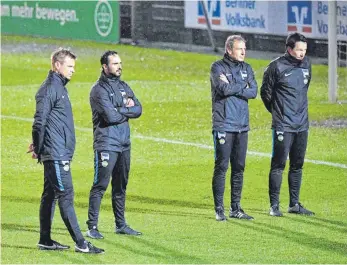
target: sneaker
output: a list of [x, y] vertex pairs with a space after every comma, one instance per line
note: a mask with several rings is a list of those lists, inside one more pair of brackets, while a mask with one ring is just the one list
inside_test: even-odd
[[75, 245], [75, 252], [85, 253], [96, 254], [103, 254], [105, 252], [104, 249], [98, 248], [93, 245], [90, 242], [86, 241], [85, 240], [82, 246]]
[[86, 233], [86, 236], [94, 239], [101, 239], [105, 238], [103, 236], [98, 230], [96, 226], [93, 226], [91, 230], [90, 228]]
[[231, 218], [244, 219], [248, 220], [252, 220], [254, 219], [253, 217], [248, 215], [244, 212], [242, 208], [238, 208], [234, 210], [231, 207], [230, 210], [229, 217]]
[[40, 241], [37, 245], [40, 250], [65, 250], [70, 248], [70, 246], [66, 245], [64, 245], [56, 241], [52, 240], [44, 242]]
[[131, 235], [137, 236], [142, 235], [142, 233], [131, 228], [130, 226], [126, 225], [120, 228], [116, 227], [116, 234], [120, 234]]
[[279, 205], [274, 205], [270, 207], [270, 213], [269, 211], [270, 216], [281, 217], [284, 215], [282, 213], [279, 209]]
[[311, 216], [314, 215], [315, 215], [315, 213], [303, 207], [304, 206], [300, 203], [298, 203], [293, 206], [294, 207], [289, 207], [288, 209], [288, 213], [298, 214]]
[[224, 211], [223, 207], [217, 207], [215, 211], [216, 215], [216, 221], [226, 221], [227, 219], [224, 213]]

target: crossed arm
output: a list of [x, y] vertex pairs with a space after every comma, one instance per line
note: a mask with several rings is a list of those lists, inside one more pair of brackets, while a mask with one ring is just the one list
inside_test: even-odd
[[235, 96], [246, 100], [254, 98], [257, 96], [257, 84], [252, 69], [247, 69], [247, 80], [242, 82], [233, 82], [232, 78], [228, 78], [225, 74], [220, 71], [216, 65], [213, 65], [211, 69], [211, 81], [217, 93], [222, 97]]

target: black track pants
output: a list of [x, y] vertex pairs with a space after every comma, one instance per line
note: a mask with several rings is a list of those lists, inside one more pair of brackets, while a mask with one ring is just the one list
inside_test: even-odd
[[112, 175], [112, 204], [116, 226], [121, 227], [125, 225], [126, 223], [124, 215], [125, 209], [126, 190], [130, 168], [130, 150], [120, 152], [113, 152], [107, 151], [99, 152], [95, 152], [94, 179], [93, 185], [90, 192], [88, 218], [87, 224], [89, 229], [98, 224], [98, 220], [100, 207], [102, 198], [109, 184], [111, 175]]
[[61, 216], [71, 236], [75, 242], [79, 244], [85, 240], [80, 230], [74, 208], [74, 193], [70, 165], [70, 161], [44, 161], [44, 188], [41, 199], [40, 210], [40, 240], [45, 241], [51, 239], [51, 225], [54, 200], [57, 199], [59, 206]]
[[243, 174], [245, 166], [248, 138], [248, 132], [234, 133], [221, 133], [214, 131], [213, 134], [215, 153], [215, 159], [214, 172], [212, 182], [212, 186], [215, 208], [220, 207], [224, 207], [223, 199], [225, 187], [225, 176], [228, 169], [229, 161], [231, 165], [231, 177], [230, 181], [231, 185], [231, 204], [240, 203], [243, 184]]
[[308, 131], [304, 131], [296, 133], [288, 132], [284, 132], [284, 133], [273, 131], [273, 151], [271, 163], [271, 168], [269, 176], [269, 190], [270, 204], [272, 205], [279, 204], [279, 197], [282, 180], [282, 176], [288, 155], [289, 153], [290, 166], [288, 176], [290, 199], [290, 206], [292, 206], [299, 202], [300, 189], [302, 178], [302, 172], [307, 144], [308, 135]]

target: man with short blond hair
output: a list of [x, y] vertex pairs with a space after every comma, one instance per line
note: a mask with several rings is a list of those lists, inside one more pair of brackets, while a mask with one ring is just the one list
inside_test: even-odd
[[51, 53], [51, 62], [52, 70], [56, 72], [57, 68], [56, 62], [58, 62], [63, 63], [67, 57], [68, 58], [69, 58], [76, 61], [77, 57], [73, 52], [68, 49], [62, 48], [58, 48], [58, 49]]
[[231, 199], [229, 217], [233, 218], [251, 220], [254, 218], [245, 213], [241, 207], [240, 203], [243, 184], [243, 176], [248, 142], [249, 120], [248, 99], [254, 99], [257, 94], [257, 85], [253, 71], [250, 65], [244, 62], [246, 51], [246, 46], [245, 39], [239, 35], [230, 35], [225, 42], [225, 53], [223, 59], [217, 61], [212, 64], [210, 76], [212, 100], [212, 106], [213, 134], [215, 153], [215, 161], [212, 185], [216, 218], [217, 221], [225, 221], [224, 206], [223, 200], [225, 187], [225, 177], [230, 161], [231, 165]]
[[44, 164], [44, 188], [41, 199], [40, 212], [40, 239], [38, 245], [39, 249], [46, 250], [63, 250], [71, 248], [51, 239], [51, 228], [52, 210], [54, 199], [58, 200], [61, 216], [75, 244], [75, 252], [99, 254], [105, 251], [96, 247], [85, 240], [80, 230], [73, 204], [74, 194], [71, 172], [71, 162], [75, 148], [75, 135], [74, 124], [71, 105], [66, 87], [64, 86], [68, 83], [75, 71], [75, 64], [76, 56], [69, 50], [60, 48], [51, 55], [52, 69], [36, 94], [36, 109], [32, 131], [32, 135], [33, 143], [29, 146], [29, 150], [32, 154], [32, 158], [36, 159]]

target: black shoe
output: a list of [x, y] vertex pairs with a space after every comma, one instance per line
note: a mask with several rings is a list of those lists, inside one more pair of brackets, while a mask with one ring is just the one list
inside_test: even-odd
[[94, 239], [103, 239], [104, 237], [98, 230], [96, 226], [93, 226], [91, 230], [90, 228], [86, 233], [86, 236]]
[[230, 208], [230, 210], [229, 217], [231, 218], [244, 219], [249, 220], [251, 220], [255, 219], [253, 217], [248, 215], [244, 212], [242, 208], [238, 208], [234, 209]]
[[40, 250], [65, 250], [70, 248], [70, 246], [66, 245], [64, 245], [56, 241], [52, 240], [48, 241], [45, 242], [41, 241], [37, 244], [37, 245]]
[[130, 226], [126, 225], [120, 228], [116, 227], [116, 234], [120, 234], [131, 235], [137, 236], [142, 235], [142, 233], [131, 228]]
[[315, 213], [303, 207], [304, 206], [300, 203], [298, 203], [293, 206], [294, 207], [289, 207], [288, 209], [288, 213], [298, 214], [311, 216], [314, 215], [315, 215]]
[[216, 217], [215, 215], [216, 221], [226, 221], [227, 219], [224, 213], [224, 208], [222, 207], [216, 207], [215, 211]]
[[270, 216], [281, 217], [283, 216], [282, 212], [279, 209], [279, 205], [274, 205], [270, 207], [270, 211], [269, 212]]
[[85, 253], [94, 254], [103, 254], [105, 252], [104, 249], [98, 248], [93, 245], [90, 242], [86, 241], [85, 240], [82, 246], [75, 245], [75, 252]]

